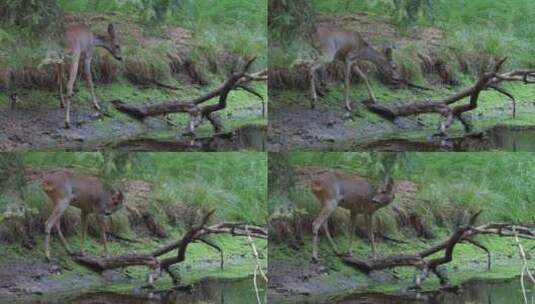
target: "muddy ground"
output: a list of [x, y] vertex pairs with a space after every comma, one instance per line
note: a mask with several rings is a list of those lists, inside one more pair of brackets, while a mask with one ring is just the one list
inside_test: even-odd
[[311, 150], [330, 149], [344, 150], [343, 146], [347, 146], [345, 150], [351, 150], [351, 145], [358, 141], [359, 138], [368, 138], [374, 135], [378, 136], [399, 127], [404, 128], [417, 127], [419, 122], [413, 119], [401, 119], [398, 127], [388, 121], [381, 121], [364, 125], [352, 126], [349, 123], [357, 119], [341, 107], [337, 110], [319, 106], [313, 110], [302, 105], [295, 105], [284, 108], [270, 110], [268, 136], [269, 140], [268, 145], [270, 151], [281, 151], [309, 149]]
[[[270, 110], [268, 134], [268, 150], [273, 151], [312, 150], [353, 151], [357, 150], [394, 151], [482, 151], [495, 150], [518, 151], [533, 151], [535, 144], [531, 137], [531, 130], [535, 128], [520, 120], [517, 127], [511, 118], [512, 106], [501, 106], [489, 111], [485, 114], [471, 115], [472, 122], [477, 125], [473, 132], [466, 134], [459, 130], [450, 129], [450, 139], [445, 142], [438, 138], [431, 138], [430, 135], [436, 132], [436, 126], [427, 119], [416, 117], [408, 117], [400, 118], [393, 122], [386, 120], [379, 120], [371, 122], [362, 122], [363, 118], [350, 114], [341, 107], [337, 109], [333, 109], [327, 106], [319, 106], [313, 110], [304, 105], [294, 105]], [[535, 112], [535, 102], [530, 102], [517, 106], [517, 113], [531, 115]], [[506, 120], [508, 125], [500, 125], [499, 120]], [[460, 123], [456, 122], [454, 126], [460, 127]]]
[[[103, 148], [111, 148], [136, 151], [157, 150], [175, 151], [186, 150], [200, 151], [221, 149], [226, 150], [247, 149], [262, 150], [266, 136], [263, 130], [250, 135], [249, 129], [241, 132], [235, 130], [231, 130], [224, 133], [205, 136], [182, 136], [186, 131], [186, 125], [169, 126], [164, 118], [154, 117], [148, 118], [141, 122], [131, 119], [117, 119], [100, 115], [92, 109], [78, 105], [72, 108], [71, 113], [72, 126], [68, 130], [63, 127], [65, 113], [63, 109], [34, 108], [28, 109], [0, 110], [0, 151], [37, 150], [93, 150]], [[223, 118], [224, 121], [239, 121], [243, 119], [262, 116], [262, 110], [260, 106], [256, 107], [251, 106]], [[156, 140], [152, 137], [158, 134], [168, 134], [165, 140]], [[236, 132], [237, 138], [232, 137]], [[209, 124], [205, 121], [203, 125]]]
[[270, 260], [268, 265], [269, 279], [269, 298], [276, 301], [298, 296], [322, 296], [339, 293], [340, 291], [353, 289], [368, 286], [373, 283], [393, 283], [397, 281], [392, 273], [385, 271], [380, 271], [372, 272], [368, 278], [352, 276], [336, 273], [337, 270], [311, 261], [299, 261], [293, 262], [277, 260]]
[[[45, 294], [64, 293], [70, 290], [79, 290], [96, 286], [101, 284], [106, 281], [97, 275], [83, 274], [69, 274], [67, 278], [62, 276], [58, 279], [57, 275], [62, 274], [66, 271], [56, 264], [50, 264], [44, 261], [27, 261], [29, 260], [12, 261], [12, 263], [0, 265], [0, 301], [2, 298], [11, 300], [18, 298], [44, 295]], [[103, 278], [108, 278], [113, 282], [113, 277], [103, 276]]]

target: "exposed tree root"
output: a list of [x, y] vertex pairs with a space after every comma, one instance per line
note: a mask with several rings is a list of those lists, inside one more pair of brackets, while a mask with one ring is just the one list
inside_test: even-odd
[[[236, 236], [243, 236], [267, 239], [267, 230], [263, 227], [248, 225], [241, 223], [226, 222], [208, 226], [206, 225], [214, 210], [204, 216], [200, 224], [191, 228], [181, 239], [161, 247], [147, 254], [140, 254], [124, 255], [104, 258], [89, 256], [78, 256], [72, 257], [75, 261], [93, 270], [98, 271], [134, 266], [146, 266], [151, 269], [151, 273], [149, 274], [148, 283], [152, 284], [154, 280], [158, 278], [162, 270], [168, 273], [176, 280], [176, 276], [169, 269], [172, 265], [183, 262], [186, 258], [186, 253], [188, 245], [197, 241], [202, 242], [218, 250], [223, 258], [223, 252], [220, 247], [205, 239], [204, 237], [211, 234], [218, 234], [227, 233]], [[177, 250], [176, 256], [160, 259], [159, 257], [173, 250]], [[221, 268], [223, 265], [223, 261], [221, 261]]]
[[[399, 117], [428, 113], [439, 113], [442, 117], [437, 135], [447, 137], [446, 131], [453, 123], [456, 118], [464, 125], [466, 132], [471, 131], [471, 126], [462, 116], [463, 113], [477, 109], [479, 95], [482, 90], [493, 89], [502, 94], [512, 99], [514, 106], [516, 104], [514, 97], [507, 91], [498, 87], [501, 82], [510, 81], [521, 81], [527, 84], [535, 83], [535, 70], [516, 70], [505, 73], [497, 73], [507, 58], [504, 58], [497, 63], [491, 72], [482, 75], [474, 85], [461, 91], [440, 100], [430, 102], [426, 101], [416, 102], [400, 106], [391, 106], [383, 103], [367, 101], [363, 103], [371, 111], [378, 114], [387, 119], [393, 120]], [[453, 106], [456, 102], [470, 96], [470, 103], [465, 105]], [[513, 116], [516, 116], [516, 105], [514, 107]]]
[[[119, 100], [111, 101], [114, 107], [119, 110], [128, 114], [137, 119], [143, 119], [147, 117], [167, 114], [172, 113], [188, 113], [192, 118], [192, 124], [189, 131], [193, 131], [199, 121], [205, 118], [209, 120], [217, 131], [221, 127], [215, 121], [211, 115], [215, 112], [226, 108], [228, 94], [233, 90], [242, 89], [256, 96], [262, 96], [257, 91], [245, 85], [253, 81], [267, 81], [267, 71], [263, 71], [251, 74], [247, 73], [255, 59], [254, 57], [246, 63], [241, 71], [236, 73], [232, 74], [222, 86], [203, 95], [187, 101], [172, 101], [168, 102], [142, 106], [131, 105], [123, 101]], [[202, 103], [219, 96], [219, 103], [212, 105], [200, 106]]]
[[[472, 239], [475, 236], [485, 234], [497, 235], [503, 237], [515, 237], [535, 240], [535, 231], [532, 227], [524, 226], [518, 226], [506, 223], [491, 223], [478, 226], [474, 226], [476, 220], [482, 211], [480, 211], [471, 216], [468, 224], [459, 226], [455, 232], [445, 241], [437, 245], [414, 254], [406, 254], [394, 255], [372, 259], [362, 259], [357, 257], [347, 256], [338, 256], [342, 261], [358, 270], [368, 273], [372, 271], [404, 266], [414, 266], [422, 272], [415, 276], [415, 284], [418, 288], [431, 271], [440, 279], [442, 285], [447, 285], [447, 277], [441, 273], [438, 267], [452, 261], [455, 247], [458, 243], [465, 242], [475, 246], [486, 252], [488, 260], [487, 265], [489, 270], [491, 266], [491, 253], [487, 248], [478, 242]], [[425, 259], [439, 252], [443, 252], [443, 256], [431, 259]]]

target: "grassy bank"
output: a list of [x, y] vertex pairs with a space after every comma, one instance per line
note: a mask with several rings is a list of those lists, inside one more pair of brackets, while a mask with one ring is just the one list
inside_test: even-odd
[[[530, 16], [533, 3], [523, 0], [512, 3], [502, 3], [498, 1], [471, 1], [469, 5], [462, 1], [342, 1], [302, 0], [277, 11], [272, 18], [269, 30], [270, 84], [271, 109], [297, 111], [301, 107], [309, 109], [310, 99], [307, 66], [318, 57], [319, 51], [311, 40], [311, 35], [303, 34], [311, 31], [314, 23], [358, 32], [379, 51], [386, 45], [394, 45], [394, 60], [400, 67], [404, 77], [414, 83], [433, 88], [433, 92], [410, 89], [391, 89], [373, 64], [363, 63], [359, 66], [371, 81], [372, 88], [378, 100], [385, 104], [398, 105], [421, 102], [440, 100], [473, 85], [480, 75], [493, 66], [498, 58], [508, 57], [502, 71], [531, 68], [535, 63], [529, 51], [531, 42], [525, 39], [535, 33], [535, 28], [526, 23], [524, 16]], [[393, 135], [402, 139], [411, 137], [424, 128], [430, 132], [437, 127], [439, 118], [435, 115], [418, 115], [417, 120], [423, 127], [414, 124], [399, 132], [399, 128], [375, 114], [363, 109], [357, 114], [337, 115], [336, 111], [342, 111], [344, 102], [343, 63], [332, 63], [320, 74], [324, 81], [324, 94], [318, 101], [319, 109], [333, 115], [342, 116], [344, 121], [340, 133], [354, 131], [360, 141], [363, 133], [375, 137]], [[507, 120], [508, 124], [514, 125], [514, 119], [511, 119], [512, 103], [507, 97], [488, 90], [481, 93], [477, 109], [470, 113], [477, 129]], [[532, 103], [534, 98], [530, 86], [519, 83], [503, 84], [503, 88], [512, 93], [517, 102], [517, 114], [533, 113]], [[367, 91], [361, 80], [354, 73], [351, 86], [351, 98], [356, 102], [368, 99]], [[295, 141], [308, 141], [305, 136], [322, 137], [323, 133], [311, 131]], [[310, 128], [302, 128], [301, 134], [320, 126], [311, 124]], [[457, 104], [468, 103], [467, 99]], [[518, 124], [524, 124], [523, 120], [518, 120]], [[330, 149], [327, 142], [324, 149]]]
[[[4, 12], [0, 34], [0, 99], [7, 101], [10, 93], [17, 91], [20, 100], [19, 109], [55, 109], [60, 105], [55, 63], [68, 62], [65, 53], [64, 29], [67, 25], [85, 23], [96, 33], [105, 35], [108, 22], [116, 23], [124, 60], [120, 63], [104, 50], [97, 50], [92, 65], [92, 70], [97, 96], [113, 118], [119, 120], [130, 120], [127, 116], [116, 111], [106, 101], [120, 99], [132, 104], [141, 104], [190, 99], [219, 87], [224, 80], [248, 58], [257, 57], [252, 70], [266, 69], [267, 63], [267, 29], [264, 23], [267, 8], [245, 1], [173, 1], [157, 2], [121, 1], [62, 1], [50, 0], [38, 7], [25, 7], [18, 1], [9, 1], [1, 7]], [[229, 97], [227, 109], [221, 113], [230, 119], [223, 119], [228, 130], [234, 128], [241, 117], [248, 117], [261, 124], [266, 124], [266, 120], [261, 116], [261, 103], [258, 98], [244, 92], [232, 92]], [[76, 84], [77, 89], [73, 101], [74, 106], [91, 108], [91, 95], [85, 84], [81, 81]], [[174, 114], [169, 116], [170, 121], [181, 125], [190, 119], [186, 115]], [[267, 96], [267, 85], [256, 84], [252, 87], [263, 95]], [[171, 90], [160, 87], [155, 82], [178, 88]], [[0, 109], [8, 110], [9, 103], [1, 102]], [[17, 12], [27, 12], [25, 17]]]
[[[269, 200], [270, 220], [270, 265], [303, 265], [312, 269], [316, 266], [311, 261], [311, 224], [319, 211], [319, 205], [309, 189], [309, 178], [322, 169], [331, 169], [368, 177], [373, 183], [380, 184], [386, 172], [390, 172], [396, 182], [395, 198], [392, 203], [375, 214], [375, 232], [408, 243], [400, 244], [384, 240], [379, 241], [377, 253], [381, 256], [417, 252], [446, 240], [458, 225], [464, 224], [471, 213], [482, 210], [478, 223], [505, 222], [528, 224], [533, 222], [533, 196], [529, 183], [535, 164], [530, 153], [312, 153], [301, 152], [270, 157], [270, 196]], [[452, 284], [457, 284], [471, 278], [510, 278], [519, 275], [521, 264], [515, 242], [511, 239], [494, 236], [482, 236], [477, 239], [491, 251], [493, 268], [487, 273], [485, 252], [471, 245], [459, 244], [455, 249], [452, 262], [445, 266]], [[390, 271], [388, 276], [367, 276], [342, 263], [335, 255], [324, 236], [320, 233], [321, 239], [319, 253], [321, 264], [327, 267], [327, 276], [319, 275], [316, 279], [328, 285], [332, 282], [355, 282], [359, 291], [400, 292], [411, 285], [415, 269], [403, 267]], [[340, 250], [347, 250], [349, 243], [349, 213], [338, 207], [329, 221], [330, 229]], [[360, 236], [354, 245], [354, 255], [361, 257], [371, 256], [371, 248], [364, 237], [366, 229], [362, 220], [358, 222]], [[438, 288], [438, 279], [431, 277], [424, 285], [424, 289], [430, 290]], [[522, 241], [525, 248], [530, 248], [530, 241]], [[340, 294], [340, 287], [334, 292]]]
[[[266, 221], [266, 156], [259, 153], [110, 153], [30, 153], [6, 154], [0, 157], [1, 184], [4, 191], [0, 197], [0, 249], [3, 253], [0, 259], [0, 267], [45, 263], [44, 254], [44, 222], [50, 213], [51, 203], [40, 187], [41, 173], [54, 168], [68, 168], [72, 171], [96, 175], [112, 186], [123, 189], [125, 196], [125, 207], [113, 214], [108, 222], [112, 234], [139, 242], [135, 243], [117, 240], [108, 243], [111, 255], [138, 254], [151, 252], [157, 247], [180, 239], [186, 231], [198, 222], [200, 215], [209, 210], [216, 209], [215, 214], [210, 222], [235, 221], [264, 225]], [[255, 261], [245, 238], [220, 235], [209, 238], [224, 250], [225, 270], [219, 270], [219, 252], [201, 243], [194, 243], [188, 249], [186, 262], [174, 267], [176, 272], [181, 273], [183, 284], [189, 284], [205, 277], [228, 278], [246, 277], [252, 273]], [[61, 245], [58, 238], [53, 233], [51, 245], [51, 256], [61, 266], [61, 273], [47, 275], [47, 279], [68, 281], [81, 275], [92, 276], [91, 271], [73, 262]], [[70, 207], [62, 218], [62, 229], [72, 250], [80, 251], [80, 218], [78, 209]], [[104, 251], [98, 237], [99, 226], [91, 215], [88, 238], [85, 245], [87, 255], [102, 256]], [[122, 272], [133, 282], [120, 288], [133, 288], [143, 284], [147, 274], [146, 267], [132, 267]], [[267, 241], [260, 240], [255, 243], [261, 252], [267, 252]], [[166, 277], [158, 283], [158, 287], [170, 287], [170, 278]], [[262, 264], [267, 268], [267, 259], [264, 254]], [[240, 175], [227, 174], [239, 169]], [[177, 253], [170, 252], [167, 258]]]
[[[310, 280], [328, 287], [329, 292], [310, 295], [274, 296], [280, 301], [276, 303], [327, 303], [335, 298], [339, 298], [348, 295], [368, 292], [395, 295], [404, 294], [413, 284], [414, 276], [419, 272], [411, 267], [404, 267], [393, 270], [382, 271], [368, 276], [342, 263], [333, 253], [330, 246], [326, 240], [322, 239], [319, 248], [321, 264], [325, 266], [327, 270], [316, 277], [310, 278]], [[484, 237], [479, 239], [492, 253], [492, 268], [487, 271], [487, 255], [482, 251], [472, 246], [463, 244], [456, 246], [453, 257], [453, 261], [442, 268], [453, 286], [475, 279], [487, 280], [506, 279], [513, 279], [520, 274], [522, 262], [518, 257], [518, 249], [512, 240], [498, 237]], [[298, 250], [293, 250], [286, 247], [270, 243], [269, 257], [271, 265], [290, 263], [312, 268], [318, 267], [311, 263], [311, 239], [306, 238], [304, 246]], [[412, 238], [406, 240], [410, 244], [395, 244], [383, 242], [376, 244], [379, 256], [394, 254], [416, 252], [439, 242], [439, 239], [431, 241], [425, 241]], [[361, 257], [372, 256], [369, 244], [363, 240], [358, 240], [354, 246], [354, 255]], [[430, 275], [428, 279], [423, 283], [421, 292], [435, 291], [441, 286], [436, 276]], [[346, 237], [336, 237], [335, 241], [342, 251], [349, 245]], [[441, 233], [438, 237], [443, 239], [447, 237], [446, 233]], [[356, 287], [347, 289], [348, 282]], [[525, 246], [529, 246], [529, 242], [523, 242]], [[275, 271], [277, 266], [271, 266]]]

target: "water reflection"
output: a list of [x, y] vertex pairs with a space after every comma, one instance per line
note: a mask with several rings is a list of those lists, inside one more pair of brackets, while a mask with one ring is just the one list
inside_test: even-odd
[[[494, 304], [515, 303], [523, 303], [523, 295], [519, 279], [515, 279], [510, 281], [496, 281], [492, 282], [486, 281], [470, 281], [464, 284], [455, 292], [440, 292], [397, 296], [393, 296], [378, 294], [364, 294], [354, 295], [330, 301], [327, 303], [348, 304], [424, 304], [441, 304], [476, 303]], [[534, 291], [533, 284], [526, 281], [527, 290], [527, 295], [529, 302], [534, 296]]]
[[[139, 295], [123, 295], [112, 293], [92, 293], [80, 295], [68, 300], [69, 303], [82, 304], [109, 304], [113, 303], [122, 304], [247, 304], [256, 303], [256, 298], [251, 278], [236, 280], [226, 280], [206, 279], [194, 285], [189, 290], [174, 290], [158, 293], [151, 293]], [[261, 297], [264, 298], [266, 291], [265, 285], [260, 286]], [[60, 302], [48, 302], [51, 303], [61, 303]]]
[[484, 132], [471, 134], [463, 137], [454, 138], [445, 142], [436, 141], [430, 142], [426, 140], [390, 139], [374, 141], [361, 146], [357, 146], [356, 149], [363, 150], [370, 150], [390, 152], [413, 151], [486, 151], [490, 150], [535, 152], [535, 128], [531, 127], [521, 127], [497, 126]]

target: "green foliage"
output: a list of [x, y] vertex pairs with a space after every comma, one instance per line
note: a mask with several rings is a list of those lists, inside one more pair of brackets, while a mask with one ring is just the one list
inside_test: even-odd
[[[418, 185], [417, 199], [414, 203], [418, 214], [428, 222], [440, 226], [449, 226], [457, 223], [459, 215], [466, 211], [484, 210], [481, 217], [482, 221], [508, 221], [516, 223], [524, 223], [533, 222], [535, 211], [535, 198], [530, 181], [535, 178], [535, 163], [530, 153], [407, 153], [398, 155], [385, 153], [293, 153], [288, 159], [290, 166], [315, 166], [335, 168], [371, 177], [377, 176], [377, 172], [385, 171], [380, 167], [390, 167], [395, 180], [410, 180]], [[289, 198], [293, 203], [314, 211], [313, 200], [310, 195], [299, 192]], [[277, 201], [270, 201], [270, 203], [284, 202], [279, 197]]]
[[289, 41], [297, 36], [301, 35], [310, 31], [312, 23], [313, 16], [312, 1], [308, 0], [300, 0], [296, 1], [286, 0], [269, 0], [269, 14], [270, 38], [279, 42]]
[[[39, 168], [73, 167], [73, 170], [95, 173], [102, 177], [107, 183], [116, 184], [127, 179], [143, 179], [153, 184], [154, 189], [151, 195], [170, 204], [181, 202], [193, 207], [216, 210], [217, 218], [224, 220], [235, 220], [261, 224], [266, 222], [267, 196], [267, 176], [266, 172], [267, 160], [264, 154], [243, 152], [239, 153], [135, 153], [113, 152], [83, 153], [53, 152], [55, 153], [27, 153], [2, 155], [0, 159], [0, 171], [3, 176], [10, 176], [9, 182], [0, 180], [4, 190], [22, 188], [28, 195], [23, 198], [21, 203], [43, 202], [44, 197], [42, 191], [32, 186], [26, 188], [22, 174], [24, 167]], [[20, 176], [22, 183], [13, 183], [12, 176]], [[2, 210], [4, 200], [0, 200], [0, 210]]]
[[352, 12], [365, 11], [378, 15], [385, 15], [389, 16], [392, 22], [401, 26], [406, 26], [422, 20], [430, 20], [434, 19], [436, 7], [434, 6], [444, 0], [366, 0], [362, 1], [342, 0], [327, 1], [321, 0], [314, 0], [314, 9], [319, 12], [331, 14], [335, 14]]
[[4, 26], [16, 26], [22, 28], [28, 28], [36, 34], [45, 32], [52, 25], [57, 21], [62, 14], [62, 11], [57, 0], [5, 0], [0, 2], [0, 23]]

